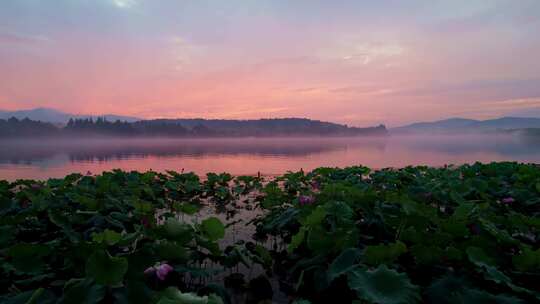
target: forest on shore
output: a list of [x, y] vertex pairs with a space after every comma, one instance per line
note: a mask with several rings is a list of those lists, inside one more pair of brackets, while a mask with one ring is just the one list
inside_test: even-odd
[[387, 135], [388, 131], [384, 125], [364, 128], [352, 127], [345, 125], [301, 118], [263, 119], [255, 120], [226, 120], [186, 119], [167, 119], [145, 120], [130, 122], [117, 120], [113, 122], [103, 118], [70, 119], [67, 124], [61, 125], [52, 123], [12, 117], [6, 120], [0, 119], [0, 138], [56, 137], [100, 136], [111, 137], [255, 137], [292, 136], [350, 136]]

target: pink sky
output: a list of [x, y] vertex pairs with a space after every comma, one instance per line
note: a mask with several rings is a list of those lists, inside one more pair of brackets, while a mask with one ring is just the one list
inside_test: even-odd
[[415, 121], [453, 117], [488, 118], [506, 115], [536, 116], [540, 115], [540, 14], [540, 2], [532, 0], [440, 1], [384, 1], [368, 4], [362, 1], [284, 1], [167, 1], [133, 0], [59, 1], [8, 0], [0, 2], [0, 109], [9, 110], [48, 107], [72, 113], [91, 114], [111, 113], [146, 118], [171, 117], [235, 118], [304, 117], [364, 126], [382, 123], [393, 126]]

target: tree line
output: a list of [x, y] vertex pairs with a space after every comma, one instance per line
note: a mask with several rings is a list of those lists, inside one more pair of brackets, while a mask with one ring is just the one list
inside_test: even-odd
[[366, 128], [351, 127], [344, 125], [314, 120], [299, 118], [268, 119], [250, 120], [221, 120], [191, 119], [167, 119], [145, 120], [135, 122], [117, 121], [109, 121], [102, 117], [95, 119], [90, 118], [82, 119], [70, 119], [66, 125], [56, 125], [51, 123], [31, 120], [27, 118], [23, 119], [12, 118], [5, 120], [0, 120], [0, 137], [42, 137], [81, 136], [160, 137], [228, 137], [263, 136], [346, 136], [369, 135], [387, 135], [387, 130], [384, 125]]

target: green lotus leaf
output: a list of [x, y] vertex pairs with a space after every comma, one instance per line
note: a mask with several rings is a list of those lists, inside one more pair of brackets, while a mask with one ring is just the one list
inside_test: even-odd
[[276, 206], [278, 206], [284, 203], [285, 199], [285, 194], [281, 189], [276, 182], [270, 182], [263, 188], [263, 192], [265, 195], [261, 203], [261, 207], [265, 209], [270, 209]]
[[540, 299], [540, 294], [535, 293], [525, 288], [516, 285], [512, 282], [511, 278], [507, 276], [503, 273], [494, 267], [486, 267], [484, 275], [485, 279], [493, 281], [499, 284], [505, 285], [514, 291], [518, 293], [523, 293], [532, 295]]
[[289, 252], [292, 252], [301, 245], [304, 241], [307, 230], [305, 227], [302, 227], [296, 234], [292, 236], [291, 241], [289, 244], [288, 249]]
[[210, 217], [202, 221], [201, 225], [201, 229], [203, 233], [208, 239], [212, 241], [216, 241], [224, 237], [225, 233], [225, 227], [220, 220], [214, 217]]
[[434, 219], [437, 218], [437, 209], [431, 206], [419, 203], [414, 201], [407, 197], [403, 196], [398, 199], [402, 206], [404, 211], [408, 215], [413, 215], [430, 219]]
[[296, 222], [296, 217], [300, 211], [295, 208], [288, 208], [282, 211], [263, 225], [263, 228], [268, 231], [278, 231], [283, 229], [292, 223]]
[[65, 292], [61, 303], [70, 304], [84, 303], [87, 304], [94, 304], [101, 303], [106, 293], [106, 286], [102, 285], [96, 284], [90, 279], [72, 279], [66, 283], [64, 288]]
[[6, 225], [7, 226], [0, 226], [0, 248], [4, 248], [8, 247], [11, 242], [15, 239], [16, 231], [17, 231], [15, 227], [10, 226]]
[[206, 249], [212, 254], [216, 256], [218, 256], [222, 253], [218, 243], [215, 241], [209, 240], [205, 238], [201, 237], [197, 237], [197, 245], [201, 246], [201, 247]]
[[396, 241], [398, 242], [387, 244], [383, 244], [370, 246], [366, 246], [366, 247], [363, 253], [363, 258], [364, 262], [370, 265], [387, 264], [391, 263], [397, 259], [401, 255], [407, 251], [407, 247], [402, 241]]
[[494, 295], [484, 291], [472, 289], [466, 289], [461, 292], [456, 294], [452, 299], [452, 303], [475, 304], [521, 304], [526, 302], [518, 298], [507, 295]]
[[156, 252], [159, 257], [163, 260], [172, 261], [185, 261], [188, 257], [188, 253], [185, 247], [180, 244], [176, 242], [168, 241], [163, 241], [156, 244]]
[[491, 266], [487, 266], [486, 268], [485, 266], [485, 275], [484, 275], [486, 279], [491, 280], [497, 283], [510, 284], [511, 284], [512, 280], [507, 276], [496, 268]]
[[0, 296], [0, 302], [3, 304], [54, 304], [58, 302], [58, 300], [55, 296], [54, 293], [49, 290], [45, 290], [44, 288], [37, 288], [39, 289], [23, 292], [11, 297], [4, 297]]
[[126, 258], [120, 257], [111, 257], [106, 251], [97, 251], [92, 255], [91, 255], [86, 264], [86, 275], [91, 278], [95, 279], [98, 284], [107, 285], [116, 285], [121, 284], [128, 269], [128, 262]]
[[477, 266], [482, 267], [488, 267], [496, 265], [494, 259], [487, 255], [483, 249], [478, 247], [468, 247], [466, 250], [467, 255], [470, 261]]
[[335, 235], [326, 231], [321, 227], [313, 227], [308, 231], [307, 240], [307, 246], [310, 250], [316, 254], [322, 254], [330, 252], [337, 248], [335, 246], [338, 241], [338, 237]]
[[45, 265], [43, 259], [49, 255], [53, 251], [49, 246], [36, 244], [19, 243], [11, 247], [7, 251], [7, 255], [12, 257], [13, 261], [12, 262], [15, 268], [20, 271], [34, 274], [38, 273], [42, 271]]
[[515, 239], [505, 230], [498, 229], [495, 225], [495, 224], [485, 219], [480, 219], [480, 222], [483, 228], [489, 233], [499, 242], [507, 244], [511, 244], [514, 245], [519, 243], [519, 241]]
[[264, 247], [259, 244], [256, 244], [255, 246], [255, 250], [256, 256], [260, 258], [264, 266], [269, 267], [271, 266], [273, 261], [270, 252]]
[[462, 203], [455, 209], [452, 218], [456, 220], [461, 221], [465, 220], [473, 213], [475, 206], [473, 203]]
[[463, 255], [461, 251], [454, 247], [450, 246], [445, 249], [444, 256], [446, 259], [456, 261], [460, 261], [463, 259]]
[[92, 240], [97, 243], [102, 243], [110, 246], [114, 245], [119, 242], [122, 238], [121, 234], [117, 232], [112, 230], [107, 229], [100, 233], [93, 233], [92, 236]]
[[467, 179], [465, 183], [470, 189], [474, 189], [477, 193], [483, 193], [487, 191], [489, 187], [488, 183], [484, 180], [479, 178], [475, 178], [471, 179]]
[[465, 203], [466, 202], [462, 195], [455, 191], [450, 191], [450, 198], [456, 203], [460, 205]]
[[408, 227], [401, 231], [400, 238], [400, 240], [416, 244], [417, 243], [421, 243], [423, 239], [423, 235], [422, 233], [417, 231], [414, 227]]
[[151, 203], [143, 201], [137, 201], [133, 203], [135, 210], [135, 211], [140, 214], [149, 214], [153, 213], [153, 207]]
[[436, 246], [422, 245], [415, 245], [410, 248], [410, 251], [414, 257], [416, 262], [419, 264], [431, 264], [439, 262], [444, 254], [444, 251], [440, 248]]
[[193, 228], [189, 225], [183, 222], [173, 218], [168, 218], [158, 231], [166, 238], [184, 244], [192, 240], [193, 236]]
[[354, 210], [348, 205], [346, 203], [337, 201], [337, 202], [332, 201], [325, 204], [324, 206], [328, 216], [333, 216], [336, 222], [340, 225], [353, 224]]
[[464, 237], [468, 235], [469, 235], [469, 231], [467, 228], [466, 223], [465, 221], [457, 220], [451, 218], [451, 219], [441, 222], [441, 229], [446, 232], [457, 238], [460, 237]]
[[170, 287], [161, 293], [161, 294], [157, 304], [223, 304], [222, 299], [214, 294], [207, 296], [198, 296], [192, 293], [183, 293], [176, 288]]
[[325, 206], [319, 206], [313, 210], [306, 218], [303, 222], [302, 224], [306, 226], [319, 226], [327, 215], [327, 213], [324, 207]]
[[530, 271], [535, 270], [540, 268], [540, 249], [534, 250], [529, 249], [531, 248], [525, 247], [520, 254], [516, 255], [512, 257], [512, 261], [515, 268], [521, 271]]
[[332, 282], [331, 281], [350, 270], [356, 267], [356, 263], [361, 255], [361, 251], [356, 248], [347, 248], [337, 257], [334, 260], [330, 265], [327, 273], [328, 277], [328, 281]]
[[455, 303], [452, 298], [456, 293], [461, 291], [465, 288], [467, 288], [469, 284], [466, 279], [452, 275], [446, 275], [434, 281], [425, 291], [425, 296], [428, 303], [452, 304]]
[[174, 205], [174, 209], [186, 214], [191, 215], [195, 214], [196, 213], [200, 210], [200, 207], [196, 205], [185, 202], [181, 203], [179, 202], [175, 202]]
[[419, 288], [411, 283], [407, 275], [388, 268], [386, 265], [383, 264], [374, 270], [366, 270], [357, 268], [348, 273], [348, 283], [350, 288], [356, 291], [360, 298], [371, 303], [389, 304], [416, 303], [420, 301]]

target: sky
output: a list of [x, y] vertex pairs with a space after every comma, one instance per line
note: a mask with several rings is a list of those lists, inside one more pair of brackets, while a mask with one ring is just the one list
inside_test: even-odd
[[458, 117], [485, 119], [502, 116], [540, 116], [540, 0], [385, 0], [379, 1], [273, 0], [0, 0], [0, 109], [12, 110], [47, 107], [72, 113], [89, 114], [110, 113], [148, 118], [183, 118], [192, 117], [235, 119], [282, 117], [304, 117], [362, 126], [380, 124], [396, 126], [412, 122]]

